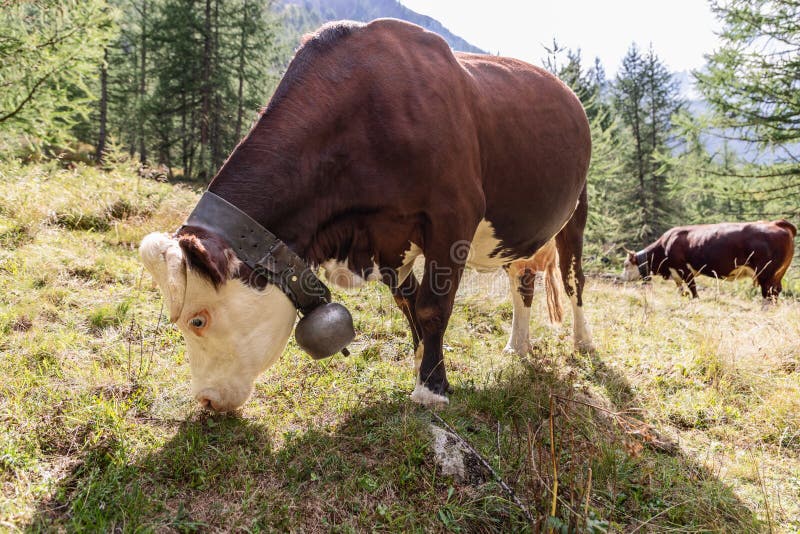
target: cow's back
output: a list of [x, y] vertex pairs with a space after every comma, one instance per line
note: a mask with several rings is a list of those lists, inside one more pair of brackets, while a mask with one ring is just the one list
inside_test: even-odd
[[486, 216], [507, 248], [523, 253], [541, 245], [558, 231], [571, 215], [586, 178], [591, 152], [591, 139], [588, 121], [580, 101], [566, 85], [546, 70], [512, 58], [470, 54], [455, 55], [469, 74], [475, 87], [476, 121], [480, 143], [482, 177], [486, 201]]
[[[426, 250], [436, 229], [464, 226], [456, 239], [484, 243], [488, 267], [529, 256], [567, 224], [584, 186], [591, 148], [588, 122], [578, 99], [564, 84], [546, 71], [513, 59], [453, 53], [442, 38], [419, 27], [398, 20], [384, 19], [365, 24], [337, 24], [319, 31], [299, 49], [260, 120], [225, 163], [209, 189], [246, 207], [279, 237], [314, 262], [347, 259], [356, 272], [373, 267], [372, 257], [395, 269], [412, 243]], [[256, 203], [240, 191], [241, 176], [256, 184], [269, 184]], [[309, 203], [308, 190], [326, 202]], [[466, 226], [478, 225], [470, 236]]]
[[[515, 59], [486, 55], [453, 53], [442, 38], [419, 27], [396, 20], [384, 19], [369, 23], [353, 33], [347, 50], [340, 51], [357, 64], [350, 97], [356, 102], [348, 120], [364, 122], [358, 156], [369, 163], [365, 177], [369, 181], [379, 167], [381, 188], [367, 204], [390, 202], [394, 220], [423, 211], [428, 219], [449, 218], [452, 211], [481, 211], [483, 218], [472, 243], [488, 242], [485, 252], [511, 258], [529, 257], [560, 230], [571, 217], [585, 183], [591, 151], [591, 139], [587, 117], [579, 100], [563, 82], [547, 71]], [[359, 196], [372, 186], [359, 179]], [[491, 258], [488, 267], [507, 260]]]
[[664, 234], [661, 239], [670, 264], [675, 268], [681, 268], [688, 264], [696, 271], [708, 272], [712, 271], [720, 276], [726, 276], [737, 268], [747, 265], [753, 267], [757, 272], [766, 268], [776, 269], [785, 271], [792, 259], [794, 248], [792, 230], [779, 222], [758, 221], [741, 223], [724, 223], [686, 226], [673, 228]]

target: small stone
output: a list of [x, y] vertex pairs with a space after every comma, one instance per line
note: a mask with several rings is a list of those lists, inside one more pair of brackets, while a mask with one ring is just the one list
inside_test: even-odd
[[489, 473], [479, 458], [462, 443], [461, 439], [454, 434], [433, 424], [428, 426], [433, 438], [433, 447], [434, 459], [441, 473], [447, 476], [452, 476], [457, 483], [475, 485], [483, 484], [489, 477]]

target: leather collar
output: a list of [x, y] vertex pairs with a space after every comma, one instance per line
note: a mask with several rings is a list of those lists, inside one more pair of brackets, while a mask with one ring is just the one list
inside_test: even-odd
[[650, 273], [651, 269], [648, 260], [647, 253], [643, 250], [636, 253], [635, 256], [639, 273], [643, 280], [649, 280], [651, 277]]
[[244, 212], [226, 200], [207, 190], [182, 226], [197, 226], [214, 233], [225, 239], [235, 252], [238, 258], [253, 269], [253, 277], [264, 277], [268, 283], [274, 284], [286, 294], [301, 313], [305, 315], [321, 304], [332, 302], [330, 291], [305, 262], [283, 242]]

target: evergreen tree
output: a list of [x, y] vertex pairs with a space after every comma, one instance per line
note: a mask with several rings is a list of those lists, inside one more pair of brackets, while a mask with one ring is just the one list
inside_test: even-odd
[[[144, 162], [165, 165], [170, 173], [177, 167], [185, 177], [209, 178], [246, 131], [251, 117], [266, 103], [277, 79], [274, 68], [279, 62], [279, 51], [275, 45], [277, 29], [268, 3], [254, 0], [116, 0], [121, 13], [119, 38], [108, 47], [107, 78], [108, 126], [104, 129]], [[102, 113], [97, 112], [98, 131], [102, 130]], [[103, 94], [101, 82], [97, 90]]]
[[800, 141], [800, 101], [798, 97], [800, 74], [800, 4], [795, 0], [732, 0], [725, 2], [712, 1], [712, 9], [724, 26], [720, 37], [722, 46], [708, 56], [705, 70], [695, 73], [699, 89], [705, 98], [719, 114], [720, 125], [734, 129], [736, 138], [784, 149], [791, 143]]
[[590, 121], [592, 140], [592, 155], [588, 175], [588, 194], [590, 207], [585, 236], [586, 246], [589, 253], [607, 256], [623, 245], [629, 235], [629, 229], [625, 224], [626, 214], [630, 207], [624, 203], [629, 196], [627, 189], [630, 181], [625, 171], [625, 164], [623, 157], [626, 135], [618, 120], [611, 119], [610, 110], [605, 109]]
[[625, 231], [620, 222], [624, 210], [619, 200], [625, 196], [619, 193], [624, 186], [621, 132], [618, 121], [613, 120], [612, 110], [607, 98], [608, 84], [605, 78], [605, 72], [599, 60], [595, 59], [593, 66], [587, 69], [583, 68], [580, 50], [575, 51], [562, 47], [554, 40], [551, 48], [544, 47], [548, 54], [544, 61], [545, 68], [555, 74], [573, 90], [582, 102], [590, 122], [592, 141], [592, 157], [588, 174], [588, 193], [590, 208], [586, 231], [587, 253], [605, 256], [615, 249], [624, 238]]
[[627, 238], [640, 242], [646, 242], [652, 240], [673, 224], [678, 217], [676, 204], [673, 200], [674, 189], [680, 185], [671, 180], [670, 169], [658, 156], [671, 150], [672, 116], [682, 108], [677, 84], [653, 50], [644, 55], [633, 44], [626, 55], [612, 89], [614, 105], [622, 126], [626, 129], [631, 141], [624, 155], [626, 172], [630, 178], [630, 184], [621, 191], [620, 200], [627, 208], [627, 213], [623, 214], [623, 224], [630, 229]]
[[720, 47], [708, 56], [705, 69], [694, 73], [698, 88], [713, 109], [713, 119], [708, 130], [712, 135], [755, 144], [761, 150], [745, 165], [723, 166], [717, 174], [727, 180], [716, 180], [727, 188], [735, 188], [731, 183], [743, 185], [745, 205], [740, 211], [743, 217], [770, 218], [800, 215], [800, 123], [800, 20], [800, 4], [795, 0], [731, 0], [724, 2], [712, 1], [712, 9], [723, 24]]
[[610, 110], [604, 97], [607, 87], [607, 82], [605, 78], [605, 72], [598, 57], [591, 68], [584, 69], [580, 49], [576, 51], [563, 47], [554, 40], [551, 47], [545, 47], [547, 55], [544, 61], [544, 67], [549, 71], [557, 76], [572, 89], [581, 101], [590, 120], [600, 115], [605, 117], [604, 128], [609, 126]]
[[31, 142], [57, 144], [69, 141], [73, 136], [73, 127], [84, 120], [96, 95], [90, 85], [97, 78], [106, 45], [112, 39], [115, 29], [111, 11], [104, 0], [38, 0], [31, 2], [5, 2], [0, 9], [0, 26], [3, 30], [0, 42], [0, 132], [6, 139], [25, 134]]

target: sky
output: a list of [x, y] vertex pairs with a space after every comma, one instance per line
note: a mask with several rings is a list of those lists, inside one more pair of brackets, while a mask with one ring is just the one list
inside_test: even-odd
[[704, 62], [703, 55], [712, 51], [718, 45], [715, 31], [720, 27], [710, 10], [707, 0], [399, 0], [408, 8], [436, 19], [452, 32], [488, 52], [513, 57], [540, 65], [546, 54], [543, 45], [550, 46], [555, 36], [560, 46], [581, 50], [584, 64], [589, 67], [599, 56], [609, 78], [615, 76], [625, 54], [633, 42], [645, 49], [652, 45], [656, 53], [672, 72], [702, 68]]

